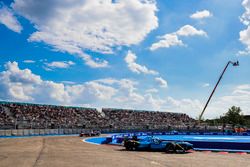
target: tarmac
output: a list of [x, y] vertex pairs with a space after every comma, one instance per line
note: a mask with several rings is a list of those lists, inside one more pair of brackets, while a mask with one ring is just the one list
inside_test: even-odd
[[220, 153], [208, 152], [195, 152], [184, 154], [169, 154], [162, 152], [134, 151], [126, 151], [122, 146], [100, 145], [95, 145], [83, 142], [81, 137], [64, 136], [62, 137], [34, 137], [30, 138], [0, 139], [0, 167], [75, 167], [148, 167], [224, 167], [250, 167], [250, 154], [246, 154], [228, 153], [224, 152]]

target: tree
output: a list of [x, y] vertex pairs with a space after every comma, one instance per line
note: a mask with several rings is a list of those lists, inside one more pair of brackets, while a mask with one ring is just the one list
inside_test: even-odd
[[240, 107], [233, 106], [227, 111], [229, 112], [225, 113], [225, 116], [221, 117], [221, 120], [225, 123], [227, 123], [235, 125], [240, 124], [238, 125], [243, 125], [245, 121], [244, 118], [243, 114], [242, 113], [242, 109], [241, 111]]

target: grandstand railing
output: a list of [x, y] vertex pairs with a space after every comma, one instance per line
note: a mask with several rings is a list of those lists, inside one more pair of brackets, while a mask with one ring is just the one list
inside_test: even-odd
[[6, 130], [0, 130], [0, 137], [3, 136], [35, 136], [52, 135], [68, 135], [79, 134], [83, 132], [87, 132], [90, 130], [82, 129], [10, 129]]

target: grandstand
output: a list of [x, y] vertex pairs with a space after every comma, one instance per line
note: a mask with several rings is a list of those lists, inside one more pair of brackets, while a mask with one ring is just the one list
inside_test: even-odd
[[6, 102], [2, 101], [4, 102], [0, 102], [0, 129], [43, 129], [70, 128], [93, 129], [111, 129], [115, 130], [130, 129], [137, 129], [141, 130], [154, 129], [164, 129], [168, 128], [172, 126], [187, 126], [193, 123], [194, 119], [190, 118], [188, 115], [181, 113], [162, 112], [156, 111], [147, 111], [135, 110], [121, 109], [103, 108], [101, 112], [94, 108], [75, 107], [69, 106], [46, 105], [42, 104], [21, 103], [13, 102]]

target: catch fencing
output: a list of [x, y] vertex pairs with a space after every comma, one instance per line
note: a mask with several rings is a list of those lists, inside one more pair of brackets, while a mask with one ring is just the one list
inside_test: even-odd
[[87, 132], [87, 130], [83, 129], [9, 129], [7, 130], [0, 130], [0, 136], [33, 136], [53, 135], [70, 135], [79, 134], [83, 132]]

